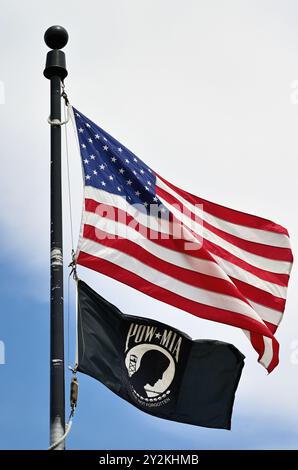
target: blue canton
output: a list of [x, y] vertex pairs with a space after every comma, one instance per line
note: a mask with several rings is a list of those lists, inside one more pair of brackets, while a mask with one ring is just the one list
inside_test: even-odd
[[85, 181], [85, 185], [91, 186], [125, 198], [131, 204], [141, 204], [144, 209], [148, 213], [151, 204], [158, 204], [161, 214], [166, 215], [167, 211], [158, 198], [156, 194], [156, 177], [154, 173], [143, 161], [136, 157], [133, 153], [85, 116], [74, 108], [73, 109], [77, 130], [84, 173]]

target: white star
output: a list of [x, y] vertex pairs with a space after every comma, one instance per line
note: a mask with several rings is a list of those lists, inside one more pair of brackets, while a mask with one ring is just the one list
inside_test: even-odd
[[132, 181], [131, 180], [127, 180], [127, 184], [130, 185], [132, 184]]
[[156, 336], [155, 337], [158, 339], [160, 339], [161, 335], [162, 334], [158, 333], [154, 335]]
[[109, 176], [109, 179], [112, 180], [113, 180], [113, 176]]
[[84, 159], [84, 163], [87, 164], [89, 163], [89, 160], [88, 159]]
[[88, 142], [90, 143], [94, 143], [93, 142], [92, 138], [88, 138]]
[[123, 151], [121, 147], [119, 147], [118, 150], [120, 153]]
[[101, 181], [102, 186], [106, 186], [106, 183], [103, 181]]
[[141, 169], [140, 172], [142, 174], [144, 174], [144, 170]]
[[151, 169], [148, 168], [148, 172], [151, 173], [152, 173]]
[[147, 181], [147, 183], [150, 187], [151, 186], [151, 182], [149, 181]]
[[76, 113], [76, 116], [80, 118], [81, 117], [79, 113]]
[[88, 180], [92, 177], [89, 175], [87, 175], [85, 176], [86, 180]]
[[149, 189], [146, 185], [145, 188], [148, 192], [149, 190]]
[[122, 175], [125, 171], [123, 168], [120, 168], [119, 171]]
[[95, 156], [92, 154], [91, 156], [90, 154], [90, 159], [93, 160], [95, 160]]
[[85, 144], [81, 144], [82, 148], [86, 148], [86, 145]]
[[97, 175], [98, 174], [96, 170], [93, 170], [93, 174]]
[[129, 163], [131, 162], [127, 159], [125, 159], [126, 164], [127, 163]]
[[79, 128], [79, 132], [82, 133], [84, 132], [84, 129], [83, 128]]
[[158, 200], [159, 199], [155, 196], [153, 199], [153, 201], [157, 202]]
[[108, 146], [106, 145], [102, 147], [104, 148], [103, 149], [106, 151], [108, 150]]
[[106, 141], [107, 141], [107, 138], [103, 137], [103, 140]]
[[136, 196], [140, 196], [140, 192], [138, 191], [136, 191], [135, 194]]
[[138, 162], [137, 158], [133, 158], [134, 161], [137, 162]]
[[86, 123], [86, 127], [90, 128], [91, 127], [90, 124]]
[[120, 193], [121, 191], [121, 189], [118, 185], [117, 189]]
[[105, 165], [103, 164], [101, 164], [100, 167], [101, 170], [104, 170], [105, 169]]
[[100, 137], [97, 133], [95, 136], [95, 139], [100, 139]]
[[112, 157], [111, 160], [112, 162], [116, 162], [118, 160], [114, 157]]
[[133, 174], [136, 175], [137, 175], [136, 171], [134, 170], [133, 169]]

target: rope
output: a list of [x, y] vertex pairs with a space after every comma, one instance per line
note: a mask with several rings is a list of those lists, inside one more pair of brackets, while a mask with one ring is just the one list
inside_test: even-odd
[[[70, 278], [72, 273], [75, 279], [76, 273], [76, 268], [74, 256], [75, 251], [74, 248], [74, 242], [73, 219], [71, 189], [70, 167], [69, 156], [68, 133], [67, 124], [64, 128], [65, 142], [66, 163], [67, 177], [67, 192], [68, 196], [69, 218], [70, 225], [71, 243], [72, 253], [71, 251], [72, 261], [69, 266], [72, 268], [68, 278], [67, 289], [67, 361], [69, 365], [70, 359]], [[64, 120], [68, 123], [70, 114], [69, 109], [69, 101], [67, 95], [65, 91], [65, 86], [62, 82], [62, 91], [61, 95], [64, 100]], [[66, 113], [68, 117], [66, 121]]]
[[49, 450], [53, 450], [64, 441], [70, 432], [72, 425], [72, 415], [69, 419], [68, 423], [66, 425], [65, 430], [66, 428], [65, 432], [61, 438], [60, 438], [47, 449]]
[[71, 275], [69, 274], [68, 278], [67, 287], [67, 363], [69, 366], [70, 360], [70, 317], [70, 279]]
[[[60, 121], [59, 119], [51, 119], [50, 115], [47, 120], [50, 125], [53, 126], [61, 126], [65, 125], [69, 122], [70, 118], [70, 113], [68, 108], [67, 116], [65, 112], [64, 119], [64, 121]], [[67, 97], [67, 96], [64, 90], [64, 86], [62, 83], [62, 87], [63, 91], [61, 95], [64, 99], [66, 105], [69, 103]]]
[[[71, 196], [71, 192], [70, 173], [69, 156], [68, 141], [68, 137], [67, 126], [65, 126], [65, 141], [66, 153], [67, 175], [68, 195], [69, 213], [70, 221], [71, 237], [71, 241], [72, 249], [74, 252], [74, 246], [73, 225], [72, 207]], [[66, 102], [64, 102], [64, 116], [66, 119], [66, 107], [69, 115], [69, 109], [67, 106]], [[66, 95], [65, 91], [64, 90], [64, 85], [62, 85], [63, 87], [63, 91], [62, 96]], [[67, 102], [68, 104], [68, 100], [67, 98]]]
[[65, 433], [55, 442], [47, 449], [49, 450], [53, 450], [63, 442], [64, 442], [66, 438], [70, 432], [72, 426], [73, 420], [74, 415], [77, 404], [78, 398], [78, 380], [76, 376], [76, 369], [72, 369], [73, 376], [71, 381], [70, 388], [70, 405], [71, 409], [68, 421], [66, 425], [65, 426]]
[[[73, 279], [76, 283], [79, 279], [77, 273], [76, 267], [75, 252], [76, 251], [72, 250], [72, 262], [67, 266], [71, 268], [68, 278], [67, 289], [67, 363], [69, 364], [70, 352], [70, 339], [69, 341], [70, 335], [70, 279], [72, 275]], [[74, 368], [69, 365], [69, 366], [68, 366], [70, 370], [74, 372], [76, 368]], [[76, 332], [77, 330], [77, 313], [76, 315]], [[77, 311], [77, 297], [76, 299], [76, 313]], [[77, 349], [77, 337], [76, 338], [76, 351]], [[76, 294], [77, 292], [77, 285], [76, 287]], [[74, 360], [77, 361], [77, 358]], [[77, 356], [77, 351], [76, 354]], [[76, 335], [77, 336], [77, 332]]]

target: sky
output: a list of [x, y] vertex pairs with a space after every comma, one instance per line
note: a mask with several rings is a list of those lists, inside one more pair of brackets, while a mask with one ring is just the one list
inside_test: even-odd
[[[42, 76], [47, 49], [42, 38], [45, 30], [54, 23], [62, 25], [69, 31], [69, 42], [65, 49], [69, 75], [65, 82], [68, 95], [73, 105], [120, 141], [165, 178], [190, 192], [215, 202], [273, 220], [289, 229], [295, 258], [298, 245], [297, 223], [298, 83], [298, 4], [293, 0], [162, 0], [32, 1], [2, 0], [0, 22], [1, 39], [0, 112], [1, 145], [0, 252], [0, 449], [44, 449], [48, 447], [49, 423], [49, 124], [49, 82]], [[197, 338], [211, 338], [231, 342], [246, 355], [246, 363], [236, 397], [231, 431], [215, 430], [165, 421], [145, 414], [118, 398], [93, 379], [80, 374], [79, 402], [67, 448], [72, 449], [296, 449], [298, 440], [297, 419], [298, 374], [297, 269], [294, 263], [285, 314], [276, 336], [281, 344], [280, 365], [269, 377], [257, 362], [256, 354], [241, 330], [195, 318], [92, 271], [79, 267], [80, 277], [126, 313], [149, 315], [158, 310], [161, 321], [177, 327]], [[66, 365], [74, 363], [74, 285], [66, 281], [72, 243], [71, 238], [65, 150], [63, 160]], [[73, 132], [70, 126], [68, 130], [72, 210], [75, 246], [78, 238], [82, 201], [81, 169]], [[67, 371], [67, 400], [70, 375]]]

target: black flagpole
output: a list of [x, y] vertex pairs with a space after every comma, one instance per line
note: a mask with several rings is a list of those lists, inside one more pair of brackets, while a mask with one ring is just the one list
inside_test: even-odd
[[[64, 365], [64, 329], [63, 306], [63, 263], [62, 240], [62, 196], [61, 173], [61, 83], [67, 75], [65, 55], [61, 50], [68, 42], [68, 33], [62, 26], [52, 26], [45, 32], [44, 39], [48, 47], [52, 49], [47, 55], [46, 66], [43, 75], [50, 80], [50, 98], [51, 108], [50, 113], [51, 135], [51, 194], [50, 198], [51, 204], [51, 232], [50, 241], [51, 245], [50, 276], [50, 306], [50, 380], [50, 444], [56, 443], [65, 433], [65, 388]], [[65, 449], [64, 441], [55, 448], [60, 451]]]

